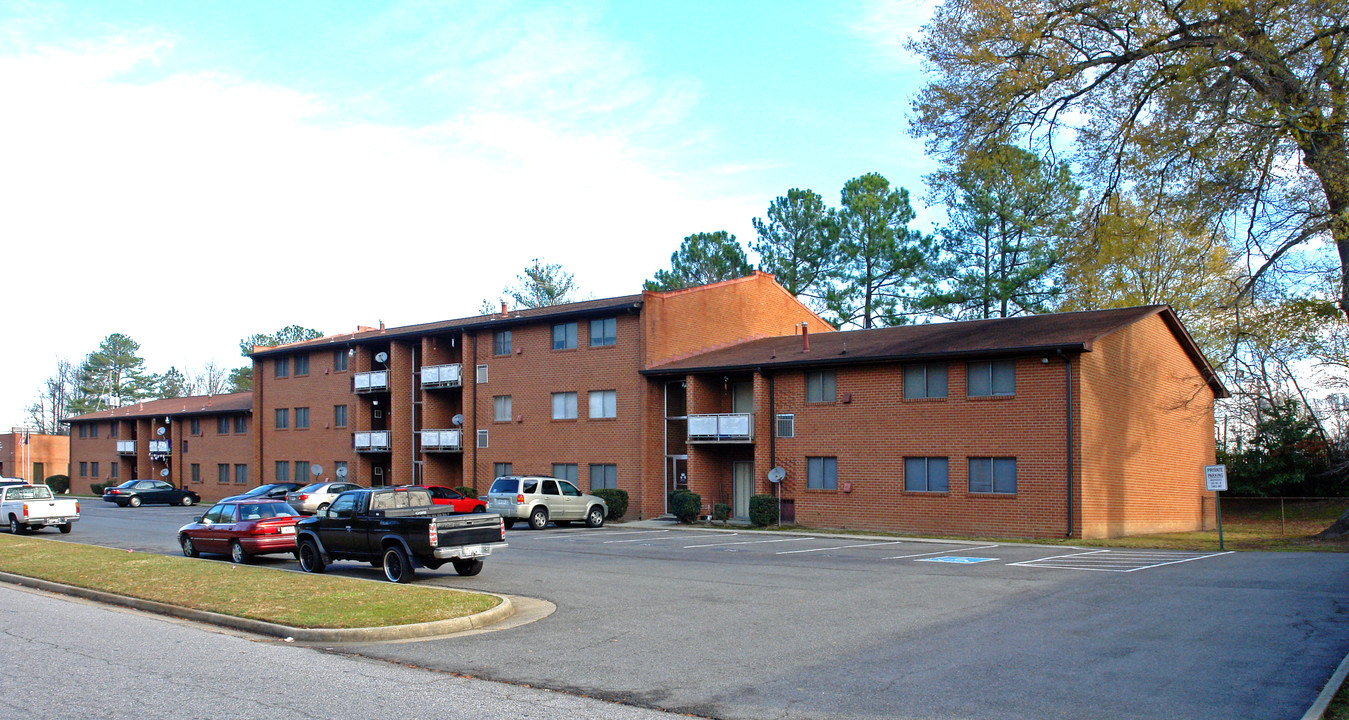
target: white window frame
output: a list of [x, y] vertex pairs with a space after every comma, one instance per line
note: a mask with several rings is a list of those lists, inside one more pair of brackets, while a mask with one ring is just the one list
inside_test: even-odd
[[616, 390], [593, 390], [588, 392], [589, 419], [616, 419]]

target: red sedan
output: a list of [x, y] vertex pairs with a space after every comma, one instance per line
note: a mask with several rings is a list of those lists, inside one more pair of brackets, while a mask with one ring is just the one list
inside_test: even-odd
[[476, 498], [467, 497], [452, 488], [443, 486], [422, 486], [430, 492], [433, 504], [440, 505], [451, 505], [457, 513], [466, 513], [486, 512], [486, 506], [484, 502]]
[[251, 556], [278, 553], [296, 553], [296, 523], [302, 518], [285, 501], [262, 499], [224, 500], [211, 507], [206, 514], [180, 529], [179, 540], [184, 556], [197, 558], [200, 553], [228, 554], [235, 563], [246, 563]]

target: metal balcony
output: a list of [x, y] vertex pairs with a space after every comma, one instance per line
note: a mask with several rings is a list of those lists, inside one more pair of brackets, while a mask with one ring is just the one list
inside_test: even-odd
[[688, 431], [687, 442], [692, 443], [749, 443], [753, 441], [753, 415], [749, 413], [728, 413], [724, 414], [696, 414], [688, 416]]
[[353, 437], [354, 449], [358, 452], [389, 452], [391, 448], [390, 431], [372, 431], [368, 432], [356, 432]]
[[449, 388], [460, 387], [462, 383], [461, 376], [461, 364], [456, 363], [443, 365], [425, 366], [421, 367], [421, 387], [426, 388]]
[[387, 392], [389, 388], [388, 370], [357, 373], [353, 375], [353, 389], [355, 393], [364, 393]]
[[148, 452], [151, 454], [168, 454], [170, 451], [170, 441], [166, 440], [153, 440], [148, 442]]
[[116, 452], [120, 455], [136, 455], [136, 442], [133, 440], [128, 440], [126, 441], [118, 441], [116, 444]]
[[452, 430], [431, 430], [421, 430], [421, 447], [424, 452], [462, 452], [462, 432], [456, 429]]

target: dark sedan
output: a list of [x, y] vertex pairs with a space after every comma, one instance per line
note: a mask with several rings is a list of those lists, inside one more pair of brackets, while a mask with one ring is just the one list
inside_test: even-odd
[[284, 501], [286, 494], [301, 487], [302, 483], [282, 482], [262, 485], [238, 495], [224, 498], [221, 500], [275, 499]]
[[155, 503], [188, 506], [200, 502], [200, 496], [192, 490], [177, 488], [166, 482], [158, 480], [129, 480], [119, 485], [105, 489], [102, 499], [107, 502], [111, 502], [123, 507], [138, 507], [142, 505]]
[[296, 553], [296, 522], [302, 518], [284, 501], [261, 499], [250, 500], [229, 500], [218, 502], [203, 515], [179, 530], [179, 541], [183, 554], [188, 557], [197, 557], [202, 553], [228, 554], [234, 563], [246, 563], [251, 556], [278, 553]]

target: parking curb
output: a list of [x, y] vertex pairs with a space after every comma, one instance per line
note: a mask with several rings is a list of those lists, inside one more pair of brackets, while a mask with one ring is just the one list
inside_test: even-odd
[[333, 629], [300, 628], [183, 607], [8, 573], [0, 572], [0, 582], [131, 608], [136, 610], [219, 626], [241, 631], [299, 642], [379, 642], [434, 637], [483, 628], [506, 620], [515, 614], [515, 607], [508, 596], [487, 592], [477, 593], [499, 598], [502, 602], [494, 608], [461, 618], [393, 626]]

